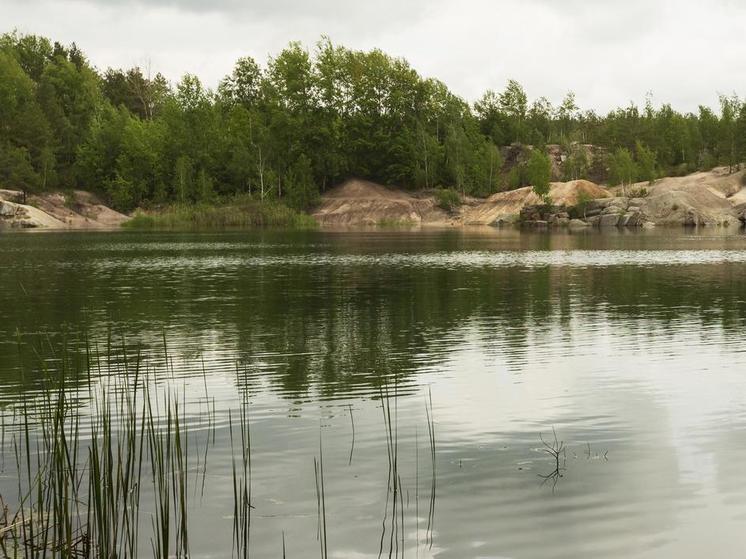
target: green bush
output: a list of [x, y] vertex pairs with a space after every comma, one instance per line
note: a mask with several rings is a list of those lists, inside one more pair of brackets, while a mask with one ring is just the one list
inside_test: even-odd
[[455, 190], [446, 188], [438, 188], [435, 193], [436, 205], [443, 210], [450, 212], [452, 211], [461, 205], [461, 197]]
[[588, 205], [594, 198], [586, 192], [582, 190], [577, 194], [577, 201], [575, 205], [571, 210], [571, 217], [576, 218], [585, 218]]

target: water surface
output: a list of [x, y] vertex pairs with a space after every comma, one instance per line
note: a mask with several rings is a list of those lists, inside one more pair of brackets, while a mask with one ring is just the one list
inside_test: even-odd
[[[405, 516], [399, 557], [667, 557], [736, 556], [745, 546], [746, 490], [742, 465], [746, 457], [746, 238], [737, 231], [538, 234], [482, 229], [457, 231], [391, 232], [62, 233], [0, 235], [0, 404], [7, 411], [35, 394], [41, 384], [33, 362], [37, 348], [81, 345], [84, 337], [101, 349], [113, 340], [158, 362], [166, 337], [174, 369], [154, 367], [164, 382], [184, 383], [197, 434], [206, 388], [216, 404], [218, 426], [203, 490], [195, 484], [190, 526], [193, 557], [231, 556], [232, 505], [227, 413], [248, 397], [252, 428], [253, 502], [251, 549], [255, 557], [281, 557], [284, 532], [288, 557], [318, 557], [316, 498], [313, 461], [323, 443], [329, 554], [334, 557], [378, 557], [387, 510], [387, 448], [380, 396], [383, 386], [396, 396], [397, 437]], [[561, 477], [545, 479], [555, 466], [540, 439], [553, 440], [552, 429], [567, 448]], [[433, 497], [426, 401], [431, 393], [436, 434], [436, 489]], [[85, 377], [69, 388], [85, 395], [89, 380]], [[13, 487], [9, 474], [0, 478], [0, 491]], [[350, 461], [353, 415], [356, 440]], [[106, 381], [93, 375], [94, 387]]]

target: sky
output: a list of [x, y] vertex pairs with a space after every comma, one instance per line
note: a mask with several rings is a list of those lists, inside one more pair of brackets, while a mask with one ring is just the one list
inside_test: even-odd
[[650, 93], [656, 106], [665, 101], [684, 111], [696, 110], [699, 104], [717, 105], [718, 94], [746, 93], [746, 72], [741, 72], [746, 53], [746, 2], [734, 0], [377, 0], [0, 0], [0, 30], [40, 34], [63, 43], [76, 42], [96, 68], [142, 66], [163, 74], [173, 82], [186, 72], [197, 74], [207, 86], [214, 87], [230, 72], [237, 57], [249, 55], [262, 62], [296, 39], [311, 49], [323, 34], [339, 44], [356, 49], [380, 48], [390, 54], [407, 59], [423, 76], [441, 79], [452, 91], [470, 101], [478, 99], [486, 89], [502, 90], [509, 79], [519, 80], [532, 100], [543, 95], [558, 104], [569, 90], [575, 92], [580, 108], [602, 112], [634, 102], [641, 105]]

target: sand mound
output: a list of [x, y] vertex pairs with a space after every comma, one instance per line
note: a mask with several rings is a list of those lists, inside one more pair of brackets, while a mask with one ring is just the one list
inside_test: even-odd
[[550, 193], [553, 204], [558, 205], [573, 206], [577, 204], [579, 196], [583, 193], [589, 198], [593, 199], [610, 197], [611, 193], [607, 189], [587, 180], [573, 180], [575, 181], [552, 183]]
[[409, 223], [417, 225], [430, 224], [447, 224], [450, 219], [447, 213], [436, 206], [434, 198], [426, 193], [412, 194], [402, 190], [389, 188], [372, 182], [354, 179], [346, 182], [323, 195], [320, 204], [312, 215], [320, 225], [330, 227], [367, 226], [385, 223]]

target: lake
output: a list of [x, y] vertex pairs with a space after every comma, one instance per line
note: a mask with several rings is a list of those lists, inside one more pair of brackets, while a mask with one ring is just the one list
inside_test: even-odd
[[[22, 404], [40, 398], [44, 362], [53, 370], [63, 345], [79, 357], [87, 350], [143, 360], [142, 372], [160, 389], [178, 394], [196, 458], [184, 467], [189, 493], [189, 547], [191, 557], [230, 557], [233, 549], [234, 502], [230, 424], [244, 403], [251, 435], [250, 553], [259, 557], [323, 556], [324, 530], [329, 557], [505, 558], [738, 556], [746, 543], [746, 487], [743, 466], [746, 461], [746, 239], [740, 232], [666, 230], [630, 232], [522, 233], [515, 230], [470, 229], [445, 231], [144, 233], [0, 233], [0, 407], [5, 418], [0, 493], [8, 504], [18, 498], [11, 425]], [[119, 368], [93, 367], [90, 374], [65, 380], [83, 415], [92, 409], [100, 389], [118, 380]], [[142, 488], [140, 555], [151, 556], [153, 496]], [[322, 520], [317, 483], [322, 459], [324, 487]], [[392, 450], [396, 459], [395, 482], [390, 469]]]

